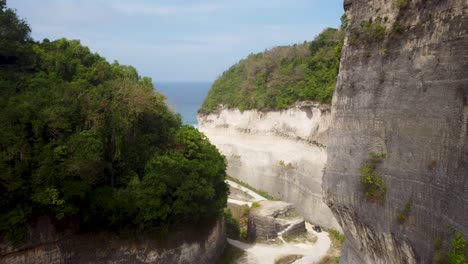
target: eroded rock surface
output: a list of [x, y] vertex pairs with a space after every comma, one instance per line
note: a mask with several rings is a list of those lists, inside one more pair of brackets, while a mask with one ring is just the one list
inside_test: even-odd
[[249, 214], [248, 233], [249, 238], [256, 240], [264, 240], [273, 239], [277, 237], [279, 233], [284, 236], [294, 236], [306, 232], [305, 223], [304, 218], [299, 215], [295, 209], [295, 205], [280, 201], [260, 201], [258, 207], [252, 207]]
[[309, 102], [302, 102], [286, 110], [265, 112], [254, 110], [240, 111], [236, 109], [222, 109], [215, 113], [198, 116], [199, 128], [226, 157], [228, 163], [227, 174], [248, 183], [257, 189], [262, 190], [279, 199], [295, 204], [297, 209], [308, 221], [331, 228], [340, 229], [330, 210], [323, 201], [322, 190], [322, 178], [326, 160], [326, 149], [328, 128], [330, 120], [330, 106]]
[[[399, 1], [345, 0], [345, 8], [349, 21], [337, 85], [332, 105], [332, 124], [329, 131], [327, 166], [323, 184], [326, 200], [345, 232], [346, 240], [341, 263], [434, 263], [434, 242], [439, 239], [447, 245], [450, 238], [448, 225], [459, 231], [468, 239], [468, 61], [468, 2], [464, 0], [431, 1], [415, 0]], [[377, 167], [387, 188], [382, 204], [366, 200], [360, 181], [359, 169], [368, 159], [371, 152], [386, 155]], [[397, 220], [409, 202], [413, 205], [402, 222]]]
[[0, 264], [49, 264], [68, 263], [72, 264], [91, 263], [130, 263], [187, 264], [196, 263], [209, 264], [214, 263], [222, 252], [224, 248], [226, 238], [225, 233], [224, 221], [220, 219], [204, 227], [196, 227], [178, 232], [171, 233], [165, 241], [159, 241], [149, 236], [131, 239], [117, 237], [111, 234], [74, 234], [74, 231], [66, 232], [62, 231], [58, 232], [47, 217], [40, 217], [36, 224], [29, 229], [27, 242], [18, 248], [11, 248], [4, 240], [0, 244]]

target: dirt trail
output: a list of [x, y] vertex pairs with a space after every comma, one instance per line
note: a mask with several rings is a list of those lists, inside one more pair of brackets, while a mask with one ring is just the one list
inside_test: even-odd
[[[318, 261], [325, 256], [331, 245], [328, 233], [324, 232], [318, 233], [314, 231], [309, 223], [306, 223], [306, 231], [318, 237], [316, 243], [288, 243], [281, 237], [279, 238], [283, 243], [279, 245], [277, 244], [267, 244], [259, 243], [251, 244], [232, 239], [228, 239], [228, 243], [235, 247], [246, 251], [246, 254], [235, 263], [242, 264], [274, 264], [276, 260], [284, 256], [293, 255], [303, 255], [304, 257], [293, 263], [300, 264], [312, 264]], [[227, 183], [234, 188], [238, 189], [247, 193], [254, 198], [250, 201], [243, 201], [229, 198], [227, 202], [242, 205], [246, 204], [251, 206], [253, 202], [267, 200], [266, 198], [249, 189], [242, 186], [232, 181], [226, 180]]]

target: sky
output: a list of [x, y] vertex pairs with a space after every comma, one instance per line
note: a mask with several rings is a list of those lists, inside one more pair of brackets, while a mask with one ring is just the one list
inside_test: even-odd
[[342, 0], [173, 0], [13, 0], [7, 0], [7, 5], [17, 10], [18, 15], [25, 19], [32, 28], [32, 36], [35, 40], [63, 38], [76, 39], [111, 62], [116, 60], [120, 63], [135, 66], [141, 75], [152, 77], [155, 82], [180, 81], [213, 81], [232, 65], [249, 54], [263, 51], [272, 47], [310, 41], [326, 27], [339, 27], [340, 17], [343, 13]]

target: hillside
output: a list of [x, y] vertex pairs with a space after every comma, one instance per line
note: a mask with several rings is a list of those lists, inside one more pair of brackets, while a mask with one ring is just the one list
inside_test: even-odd
[[203, 114], [207, 114], [216, 111], [220, 105], [229, 108], [237, 108], [242, 111], [251, 109], [266, 110], [273, 110], [286, 109], [298, 101], [318, 101], [322, 103], [330, 104], [336, 82], [343, 38], [342, 30], [328, 28], [316, 37], [314, 41], [290, 46], [278, 47], [256, 54], [250, 54], [247, 58], [240, 61], [222, 74], [213, 85], [199, 112]]
[[213, 145], [196, 129], [182, 125], [180, 116], [173, 113], [166, 105], [164, 96], [155, 91], [151, 79], [139, 76], [135, 68], [117, 63], [110, 63], [75, 40], [61, 39], [54, 41], [37, 42], [31, 39], [29, 25], [17, 16], [14, 10], [7, 8], [5, 0], [0, 0], [0, 222], [0, 241], [7, 240], [10, 244], [19, 245], [27, 238], [28, 227], [41, 217], [48, 216], [57, 227], [66, 228], [72, 222], [72, 229], [82, 232], [110, 231], [116, 234], [157, 234], [163, 236], [176, 227], [189, 224], [193, 225], [203, 220], [216, 218], [225, 206], [227, 197], [227, 187], [224, 181], [226, 165], [224, 159]]

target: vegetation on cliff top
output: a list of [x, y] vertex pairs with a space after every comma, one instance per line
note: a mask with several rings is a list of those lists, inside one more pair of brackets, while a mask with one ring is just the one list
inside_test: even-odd
[[192, 223], [221, 214], [226, 202], [228, 188], [224, 182], [226, 165], [224, 159], [206, 137], [195, 129], [182, 125], [180, 116], [170, 111], [166, 105], [164, 96], [155, 92], [150, 78], [140, 77], [134, 67], [121, 65], [116, 62], [111, 64], [76, 41], [63, 40], [35, 42], [29, 37], [30, 29], [26, 22], [18, 18], [14, 11], [6, 7], [6, 0], [0, 0], [0, 122], [2, 126], [0, 133], [0, 237], [7, 236], [11, 242], [18, 242], [24, 238], [27, 225], [42, 215], [47, 215], [57, 222], [69, 222], [80, 223], [81, 230], [109, 230], [137, 232], [154, 230], [159, 232], [181, 224]]
[[328, 28], [316, 37], [314, 41], [290, 46], [278, 47], [256, 54], [250, 54], [247, 58], [240, 61], [225, 72], [215, 82], [209, 92], [199, 112], [207, 114], [216, 111], [220, 105], [230, 108], [237, 108], [241, 110], [256, 109], [264, 110], [279, 109], [286, 109], [296, 102], [310, 100], [328, 104], [332, 102], [331, 101], [337, 77], [343, 41], [343, 30]]

